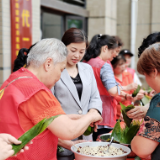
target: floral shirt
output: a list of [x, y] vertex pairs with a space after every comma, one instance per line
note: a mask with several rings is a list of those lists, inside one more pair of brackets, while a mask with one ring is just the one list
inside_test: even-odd
[[[160, 142], [160, 93], [157, 94], [153, 97], [151, 101], [150, 106], [144, 119], [144, 123], [142, 129], [142, 130], [139, 134], [139, 135], [150, 139], [155, 141]], [[151, 154], [152, 160], [160, 160], [160, 143], [152, 154], [152, 156]]]

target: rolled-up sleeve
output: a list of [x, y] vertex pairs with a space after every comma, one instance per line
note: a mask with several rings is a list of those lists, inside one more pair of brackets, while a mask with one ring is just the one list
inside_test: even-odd
[[116, 86], [118, 87], [118, 94], [120, 94], [120, 92], [119, 83], [116, 82], [113, 71], [110, 65], [111, 64], [105, 63], [102, 67], [100, 73], [100, 77], [102, 81], [103, 84], [107, 90], [107, 91], [112, 88]]

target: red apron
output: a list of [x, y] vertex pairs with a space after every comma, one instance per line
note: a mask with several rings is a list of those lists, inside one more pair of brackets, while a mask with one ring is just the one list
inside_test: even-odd
[[[4, 82], [0, 89], [0, 90], [4, 88], [5, 88], [4, 93], [0, 101], [0, 133], [6, 133], [10, 134], [15, 137], [18, 138], [23, 134], [26, 132], [21, 128], [18, 115], [18, 108], [21, 103], [26, 101], [33, 95], [39, 91], [42, 90], [50, 91], [46, 86], [37, 79], [38, 78], [26, 69], [25, 68], [21, 68], [21, 69], [11, 74], [9, 78]], [[13, 157], [6, 159], [9, 160], [57, 160], [56, 156], [58, 139], [55, 135], [53, 135], [48, 129], [41, 134], [35, 138], [33, 140], [33, 144], [29, 145], [29, 150], [28, 150], [23, 153], [18, 154], [17, 157]]]
[[[101, 124], [99, 125], [106, 125], [111, 127], [115, 127], [114, 126], [116, 122], [116, 118], [117, 110], [116, 105], [117, 107], [117, 102], [114, 97], [111, 96], [106, 89], [101, 80], [100, 75], [100, 71], [102, 67], [106, 62], [105, 62], [98, 57], [97, 58], [93, 58], [88, 61], [87, 63], [91, 65], [93, 69], [95, 77], [97, 82], [97, 86], [99, 90], [100, 96], [103, 103], [102, 102], [103, 109], [102, 114], [103, 120]], [[107, 64], [108, 62], [111, 66], [110, 62], [107, 61]]]
[[[131, 74], [129, 72], [125, 72], [125, 70], [122, 74], [122, 81], [120, 80], [115, 76], [116, 81], [122, 86], [126, 86], [132, 83], [133, 82], [133, 78]], [[130, 104], [133, 102], [128, 100], [122, 101], [121, 102], [121, 97], [119, 96], [117, 96], [115, 97], [118, 103], [117, 106], [117, 119], [119, 119], [121, 114], [121, 109], [120, 102], [126, 106], [130, 105]], [[123, 91], [126, 93], [131, 94], [134, 92], [132, 91]]]

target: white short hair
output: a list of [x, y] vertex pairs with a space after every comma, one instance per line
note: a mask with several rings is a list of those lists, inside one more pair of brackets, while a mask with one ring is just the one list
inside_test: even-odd
[[46, 38], [48, 39], [43, 39], [41, 40], [33, 46], [28, 54], [27, 62], [27, 66], [31, 64], [35, 66], [35, 67], [39, 67], [41, 65], [45, 62], [47, 58], [52, 58], [54, 63], [55, 64], [61, 62], [65, 60], [68, 53], [67, 50], [66, 46], [60, 40], [53, 38]]

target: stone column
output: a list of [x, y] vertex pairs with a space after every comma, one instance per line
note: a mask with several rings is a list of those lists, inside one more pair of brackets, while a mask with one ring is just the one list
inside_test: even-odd
[[88, 31], [89, 41], [95, 34], [99, 34], [99, 33], [103, 34], [116, 35], [117, 10], [117, 0], [87, 0], [86, 7], [87, 5], [87, 10], [89, 11], [88, 26]]

